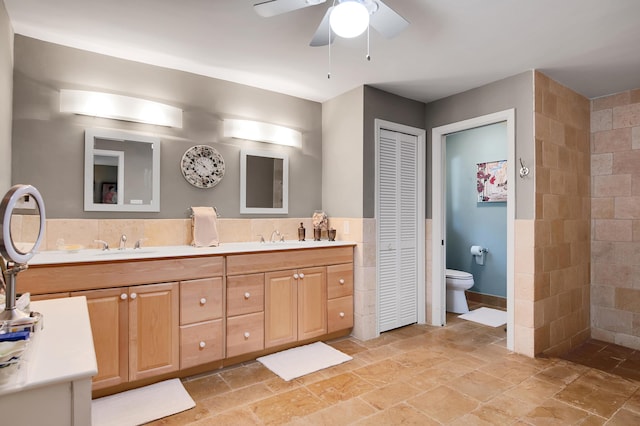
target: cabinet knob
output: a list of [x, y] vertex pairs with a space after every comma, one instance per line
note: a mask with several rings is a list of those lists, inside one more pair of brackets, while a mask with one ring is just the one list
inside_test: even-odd
[[296, 273], [294, 273], [293, 278], [297, 280], [298, 279], [301, 277]]
[[130, 298], [133, 300], [137, 298], [137, 294], [135, 293], [131, 293]]
[[299, 275], [300, 279], [304, 279], [304, 273], [300, 273]]
[[200, 299], [200, 303], [201, 305], [205, 305], [207, 301], [207, 299], [203, 297], [203, 298]]
[[345, 313], [344, 312], [340, 312], [339, 315], [342, 319], [343, 318], [345, 317]]
[[245, 299], [249, 299], [251, 295], [250, 294], [249, 292], [245, 292], [244, 295], [244, 297]]
[[244, 334], [244, 338], [247, 339], [250, 337], [250, 333], [249, 332], [245, 332]]
[[205, 348], [206, 344], [206, 342], [204, 341], [200, 341], [199, 343], [199, 347], [201, 348]]
[[345, 280], [341, 278], [339, 280], [339, 284], [343, 285], [345, 284]]
[[129, 296], [125, 293], [124, 293], [120, 295], [120, 299], [122, 300], [126, 300], [128, 297]]

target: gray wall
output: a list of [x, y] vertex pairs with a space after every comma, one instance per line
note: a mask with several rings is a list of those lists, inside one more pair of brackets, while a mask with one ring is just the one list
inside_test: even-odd
[[375, 119], [380, 119], [408, 126], [425, 129], [425, 103], [401, 97], [366, 85], [364, 89], [363, 152], [363, 218], [375, 218]]
[[432, 178], [430, 174], [432, 169], [431, 146], [431, 130], [436, 127], [508, 109], [515, 108], [516, 160], [522, 158], [531, 171], [527, 179], [518, 178], [516, 182], [516, 219], [533, 219], [535, 211], [535, 196], [534, 192], [535, 170], [535, 149], [533, 125], [533, 71], [529, 71], [465, 92], [426, 104], [427, 154], [427, 217], [432, 218]]
[[[477, 164], [507, 159], [507, 132], [506, 121], [450, 134], [446, 138], [446, 238], [446, 260], [447, 268], [460, 270], [472, 273], [474, 277], [474, 285], [471, 290], [479, 293], [506, 297], [506, 241], [507, 221], [506, 202], [478, 203], [477, 180]], [[471, 245], [479, 245], [488, 249], [483, 265], [478, 265], [470, 252]]]
[[0, 159], [3, 159], [0, 169], [0, 194], [4, 194], [8, 190], [11, 185], [11, 140], [12, 118], [13, 76], [13, 30], [7, 14], [4, 2], [0, 2]]
[[[13, 182], [30, 183], [39, 189], [45, 201], [48, 218], [179, 218], [188, 216], [188, 207], [195, 205], [214, 205], [223, 217], [255, 217], [239, 214], [239, 165], [241, 147], [288, 153], [290, 161], [289, 217], [307, 217], [321, 207], [322, 129], [322, 104], [238, 84], [79, 50], [16, 35], [15, 46], [13, 124]], [[159, 136], [161, 141], [161, 213], [112, 213], [83, 211], [84, 128], [99, 127], [142, 132]], [[184, 109], [183, 128], [179, 129], [59, 113], [59, 92], [61, 88], [102, 91], [162, 102]], [[222, 118], [245, 118], [287, 126], [301, 131], [303, 135], [303, 149], [222, 138]], [[191, 186], [182, 176], [179, 166], [183, 153], [196, 143], [214, 146], [225, 159], [226, 177], [213, 189], [201, 189]]]

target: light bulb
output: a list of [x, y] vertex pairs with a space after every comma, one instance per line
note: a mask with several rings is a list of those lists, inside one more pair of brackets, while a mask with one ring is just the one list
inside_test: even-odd
[[367, 28], [369, 24], [369, 13], [366, 7], [361, 3], [357, 1], [342, 1], [339, 5], [335, 6], [330, 16], [330, 24], [331, 28], [336, 35], [345, 38], [351, 38], [356, 37], [363, 33]]

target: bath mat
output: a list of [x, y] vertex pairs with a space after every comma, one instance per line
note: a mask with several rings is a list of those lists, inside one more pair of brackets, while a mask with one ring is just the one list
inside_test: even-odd
[[490, 308], [482, 307], [459, 316], [458, 318], [475, 322], [483, 324], [489, 326], [494, 327], [498, 327], [502, 325], [506, 324], [507, 318], [507, 313], [508, 312]]
[[190, 409], [196, 405], [186, 390], [179, 379], [172, 379], [140, 388], [92, 400], [92, 426], [134, 426], [139, 425]]
[[316, 371], [343, 363], [353, 358], [321, 342], [311, 344], [290, 349], [273, 354], [257, 358], [263, 365], [286, 381], [294, 379]]

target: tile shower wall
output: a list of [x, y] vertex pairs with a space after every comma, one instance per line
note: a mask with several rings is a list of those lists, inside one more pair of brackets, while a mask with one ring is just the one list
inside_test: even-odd
[[592, 337], [640, 350], [640, 89], [636, 89], [592, 100], [591, 105], [592, 233], [591, 319]]
[[535, 95], [534, 115], [535, 123], [536, 166], [535, 172], [536, 202], [534, 240], [534, 277], [533, 300], [534, 354], [558, 354], [567, 352], [590, 336], [590, 331], [590, 163], [589, 140], [590, 113], [589, 100], [535, 71], [534, 91]]

